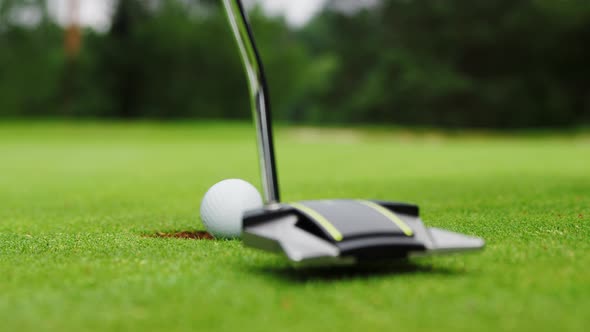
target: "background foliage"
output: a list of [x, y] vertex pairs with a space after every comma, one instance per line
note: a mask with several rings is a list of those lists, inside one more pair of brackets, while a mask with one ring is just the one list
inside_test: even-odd
[[[455, 127], [492, 127], [496, 128], [577, 126], [590, 123], [590, 1], [515, 0], [477, 1], [449, 0], [380, 0], [374, 6], [352, 9], [358, 2], [350, 0], [331, 0], [320, 15], [302, 28], [289, 27], [283, 18], [267, 17], [258, 6], [252, 10], [251, 17], [268, 73], [276, 119], [285, 122], [322, 124], [349, 123], [381, 123]], [[31, 117], [180, 118], [246, 119], [250, 116], [242, 67], [219, 1], [177, 0], [122, 0], [116, 6], [110, 31], [99, 32], [89, 29], [83, 31], [83, 45], [77, 58], [67, 57], [64, 52], [64, 28], [52, 20], [44, 0], [0, 0], [0, 117]], [[27, 24], [20, 14], [38, 12], [42, 18], [34, 24]]]

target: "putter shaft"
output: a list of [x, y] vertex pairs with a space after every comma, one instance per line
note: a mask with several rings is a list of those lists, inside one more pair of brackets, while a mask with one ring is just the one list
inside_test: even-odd
[[223, 0], [228, 19], [238, 45], [240, 53], [246, 72], [249, 88], [249, 95], [257, 132], [260, 168], [265, 201], [267, 205], [274, 204], [280, 202], [279, 186], [278, 184], [274, 146], [271, 113], [267, 82], [263, 66], [245, 10], [241, 0]]

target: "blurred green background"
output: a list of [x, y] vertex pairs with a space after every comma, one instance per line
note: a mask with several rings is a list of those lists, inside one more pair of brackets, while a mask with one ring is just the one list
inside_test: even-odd
[[[371, 123], [433, 127], [523, 128], [540, 127], [581, 127], [590, 124], [590, 1], [520, 0], [472, 1], [454, 0], [377, 0], [369, 1], [333, 0], [323, 2], [323, 9], [303, 25], [291, 25], [284, 17], [269, 15], [260, 3], [246, 0], [270, 81], [275, 119], [281, 122], [317, 125]], [[249, 119], [246, 84], [237, 51], [219, 0], [135, 0], [107, 1], [111, 8], [99, 14], [108, 18], [102, 29], [77, 23], [76, 1], [38, 0], [0, 0], [0, 118], [13, 118], [204, 119]], [[55, 6], [67, 6], [71, 6], [66, 19], [56, 20]]]

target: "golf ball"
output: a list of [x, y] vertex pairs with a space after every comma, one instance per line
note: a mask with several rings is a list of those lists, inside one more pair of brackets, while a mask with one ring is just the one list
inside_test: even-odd
[[241, 179], [226, 179], [212, 186], [205, 195], [202, 201], [200, 209], [201, 218], [207, 229], [211, 234], [217, 238], [235, 238], [240, 236], [242, 231], [242, 218], [245, 211], [252, 210], [263, 207], [263, 202], [260, 194], [256, 188], [251, 184]]

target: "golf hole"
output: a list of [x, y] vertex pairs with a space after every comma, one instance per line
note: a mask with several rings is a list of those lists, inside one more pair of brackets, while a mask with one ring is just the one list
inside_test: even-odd
[[209, 233], [205, 231], [178, 231], [176, 232], [158, 232], [154, 234], [148, 236], [148, 237], [159, 238], [170, 238], [182, 239], [205, 240], [214, 240], [214, 237]]

